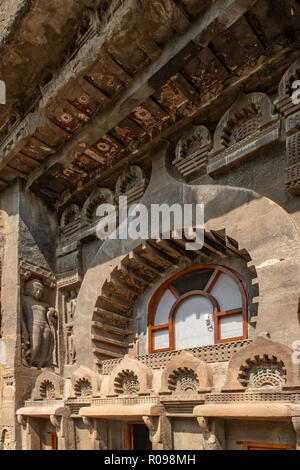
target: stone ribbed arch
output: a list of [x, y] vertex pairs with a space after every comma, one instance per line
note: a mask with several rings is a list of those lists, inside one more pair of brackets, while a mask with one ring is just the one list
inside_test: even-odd
[[109, 388], [109, 394], [113, 395], [120, 392], [117, 391], [122, 389], [122, 380], [124, 377], [131, 376], [136, 378], [138, 386], [138, 392], [136, 393], [143, 395], [148, 393], [152, 386], [153, 375], [152, 371], [148, 367], [129, 355], [126, 355], [122, 361], [115, 368], [112, 372], [110, 377]]
[[97, 396], [100, 392], [103, 377], [102, 377], [95, 373], [87, 367], [81, 366], [74, 372], [71, 378], [71, 381], [73, 396], [82, 396], [85, 394], [87, 395], [88, 386], [90, 386], [90, 391], [91, 391], [90, 395]]
[[292, 95], [293, 91], [291, 86], [293, 81], [298, 80], [300, 79], [300, 58], [299, 58], [293, 63], [292, 63], [283, 76], [281, 80], [279, 85], [278, 92], [279, 99], [286, 98], [290, 97]]
[[282, 344], [272, 341], [266, 337], [258, 336], [254, 342], [234, 354], [230, 361], [225, 384], [222, 390], [223, 392], [238, 391], [243, 391], [245, 388], [239, 379], [242, 371], [247, 367], [247, 364], [254, 364], [259, 363], [260, 359], [264, 359], [269, 362], [272, 361], [276, 364], [281, 364], [284, 371], [286, 380], [283, 388], [289, 389], [300, 388], [300, 384], [298, 368], [293, 362], [292, 357], [293, 352], [292, 349]]
[[[216, 185], [189, 185], [178, 182], [170, 176], [165, 166], [165, 155], [169, 144], [161, 141], [153, 151], [153, 165], [151, 181], [141, 202], [148, 206], [152, 203], [162, 204], [185, 203], [201, 203], [205, 205], [205, 226], [207, 233], [216, 234], [226, 231], [225, 242], [233, 255], [235, 250], [240, 254], [250, 254], [249, 269], [256, 271], [260, 290], [258, 319], [256, 332], [271, 331], [273, 339], [280, 338], [287, 344], [299, 338], [300, 331], [297, 316], [299, 291], [295, 273], [300, 272], [296, 254], [300, 253], [299, 234], [291, 217], [282, 208], [272, 201], [250, 190]], [[111, 345], [114, 351], [109, 358], [123, 356], [126, 351], [126, 335], [130, 334], [132, 309], [130, 296], [138, 296], [138, 283], [142, 295], [144, 278], [133, 268], [143, 253], [135, 251], [140, 247], [143, 251], [140, 240], [107, 240], [99, 250], [85, 276], [79, 293], [75, 317], [74, 330], [79, 362], [86, 365], [92, 364], [97, 354], [95, 350], [95, 328], [110, 341], [112, 332], [103, 329], [117, 328], [118, 333], [123, 331], [116, 343], [112, 340]], [[115, 327], [111, 321], [108, 327], [100, 318], [98, 324], [91, 327], [98, 309], [107, 311], [107, 300], [101, 293], [107, 289], [109, 298], [110, 283], [113, 279], [120, 290], [119, 301], [111, 318], [116, 321]], [[182, 257], [192, 262], [192, 252], [187, 252], [181, 247], [176, 247], [178, 254], [177, 261]], [[173, 267], [172, 257], [176, 259], [175, 254], [170, 251], [167, 258]], [[159, 254], [149, 241], [150, 253]], [[282, 328], [283, 322], [288, 326], [284, 337]], [[282, 307], [280, 299], [284, 299], [284, 319], [282, 315]], [[168, 241], [163, 240], [160, 245], [168, 247]], [[125, 286], [126, 296], [120, 297]], [[285, 286], [291, 284], [287, 295]], [[164, 271], [158, 266], [153, 271]], [[119, 321], [123, 322], [120, 329]], [[237, 248], [234, 241], [238, 242]]]
[[211, 379], [207, 365], [207, 364], [195, 357], [191, 353], [186, 351], [182, 351], [180, 355], [171, 360], [164, 369], [161, 380], [161, 394], [168, 394], [174, 388], [174, 384], [178, 378], [179, 380], [181, 375], [191, 372], [197, 377], [198, 381], [198, 388], [197, 392], [201, 393], [210, 392], [211, 390]]
[[32, 397], [34, 400], [38, 400], [46, 398], [45, 396], [45, 392], [47, 389], [47, 387], [53, 389], [53, 398], [58, 399], [64, 396], [64, 390], [65, 380], [61, 377], [54, 373], [48, 370], [44, 370], [38, 377], [36, 380], [34, 388], [32, 393]]
[[246, 122], [250, 119], [257, 118], [257, 126], [253, 128], [253, 133], [261, 130], [273, 120], [272, 111], [272, 104], [269, 96], [263, 93], [257, 92], [256, 93], [246, 94], [242, 94], [225, 113], [222, 117], [217, 126], [214, 135], [214, 146], [210, 156], [214, 156], [225, 150], [229, 145], [230, 136], [232, 133], [235, 126], [244, 121]]

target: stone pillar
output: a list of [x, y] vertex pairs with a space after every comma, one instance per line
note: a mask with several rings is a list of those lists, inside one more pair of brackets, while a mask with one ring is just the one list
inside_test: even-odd
[[103, 421], [104, 420], [98, 420], [90, 418], [83, 416], [82, 418], [83, 422], [87, 427], [89, 431], [92, 442], [92, 450], [108, 450], [107, 441], [107, 432], [105, 432], [106, 425], [105, 427]]
[[143, 420], [146, 426], [148, 427], [149, 431], [150, 440], [152, 444], [152, 450], [172, 450], [173, 447], [172, 442], [172, 433], [170, 420], [165, 416], [156, 417], [150, 416], [143, 416]]
[[58, 439], [58, 450], [68, 450], [66, 449], [65, 440], [65, 435], [64, 430], [65, 432], [64, 425], [64, 418], [61, 416], [50, 415], [50, 420], [51, 424], [55, 427]]
[[26, 422], [27, 420], [26, 433], [26, 441], [25, 446], [26, 444], [26, 450], [41, 450], [40, 429], [40, 427], [39, 418], [27, 417]]

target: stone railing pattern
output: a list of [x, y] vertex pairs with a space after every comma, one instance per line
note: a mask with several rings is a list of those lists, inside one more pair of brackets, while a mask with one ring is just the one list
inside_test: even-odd
[[244, 402], [255, 402], [259, 401], [270, 402], [287, 402], [298, 403], [300, 400], [300, 393], [276, 392], [255, 392], [251, 393], [230, 393], [214, 394], [206, 395], [205, 403], [221, 403]]
[[[239, 341], [217, 344], [192, 348], [186, 350], [202, 361], [209, 363], [220, 362], [225, 362], [229, 361], [233, 354], [245, 346], [251, 343], [251, 340], [247, 340], [243, 341]], [[170, 360], [179, 355], [181, 351], [178, 350], [174, 351], [169, 351], [151, 354], [152, 355], [145, 355], [137, 356], [136, 359], [147, 366], [151, 369], [160, 369], [165, 367]], [[108, 376], [112, 371], [122, 360], [122, 358], [118, 358], [120, 359], [106, 360], [102, 362], [102, 369], [101, 373]]]

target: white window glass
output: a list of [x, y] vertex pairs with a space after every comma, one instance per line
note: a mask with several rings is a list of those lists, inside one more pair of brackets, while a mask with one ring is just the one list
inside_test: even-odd
[[160, 330], [154, 331], [152, 332], [153, 340], [153, 349], [156, 350], [164, 349], [169, 348], [169, 330], [165, 329], [167, 330]]
[[175, 349], [181, 349], [205, 345], [214, 344], [213, 315], [213, 305], [206, 297], [200, 296], [193, 296], [182, 302], [175, 315]]
[[176, 300], [177, 300], [175, 296], [171, 293], [171, 291], [167, 289], [164, 293], [160, 300], [156, 310], [154, 322], [154, 326], [156, 326], [168, 323], [169, 319], [169, 315], [172, 307]]
[[243, 318], [242, 314], [234, 314], [236, 315], [231, 315], [219, 318], [220, 339], [224, 339], [222, 340], [240, 337], [244, 336], [243, 335]]
[[218, 302], [220, 307], [220, 311], [230, 310], [242, 307], [242, 299], [241, 294], [239, 288], [237, 284], [231, 277], [227, 275], [222, 273], [217, 280], [213, 288], [210, 293]]

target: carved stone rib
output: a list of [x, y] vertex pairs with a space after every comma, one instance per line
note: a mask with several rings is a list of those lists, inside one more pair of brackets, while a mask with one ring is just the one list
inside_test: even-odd
[[104, 356], [116, 359], [117, 358], [121, 358], [125, 355], [119, 353], [107, 350], [100, 348], [93, 348], [93, 353], [103, 356]]
[[93, 327], [97, 329], [106, 331], [121, 336], [125, 337], [132, 333], [131, 332], [131, 331], [127, 329], [123, 329], [97, 321], [93, 321], [92, 324]]
[[113, 345], [122, 348], [126, 348], [127, 344], [123, 341], [118, 340], [99, 335], [92, 335], [92, 340], [98, 342], [100, 342]]
[[96, 308], [94, 311], [94, 313], [104, 318], [110, 318], [115, 320], [124, 322], [129, 323], [133, 320], [129, 318], [101, 308]]

